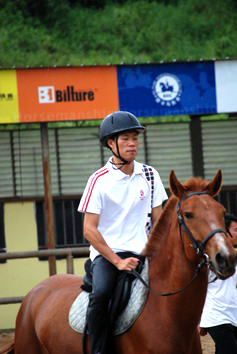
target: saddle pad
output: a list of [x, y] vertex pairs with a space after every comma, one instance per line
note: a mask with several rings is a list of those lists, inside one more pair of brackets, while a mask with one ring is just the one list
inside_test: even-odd
[[[137, 278], [132, 282], [131, 295], [128, 303], [125, 309], [118, 317], [114, 326], [113, 333], [114, 335], [118, 335], [123, 333], [129, 329], [129, 328], [135, 321], [142, 311], [147, 298], [148, 290]], [[89, 301], [89, 293], [82, 291], [73, 303], [69, 312], [69, 323], [72, 329], [83, 334], [86, 321], [86, 317], [87, 309]], [[149, 279], [149, 275], [148, 260], [146, 259], [141, 275], [141, 276], [148, 285]]]

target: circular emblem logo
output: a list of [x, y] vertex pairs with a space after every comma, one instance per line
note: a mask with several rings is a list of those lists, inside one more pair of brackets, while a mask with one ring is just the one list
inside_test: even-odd
[[152, 92], [155, 98], [155, 101], [163, 106], [167, 106], [168, 107], [176, 105], [180, 100], [181, 99], [182, 89], [180, 80], [174, 75], [169, 73], [165, 73], [160, 75], [154, 80], [152, 87]]

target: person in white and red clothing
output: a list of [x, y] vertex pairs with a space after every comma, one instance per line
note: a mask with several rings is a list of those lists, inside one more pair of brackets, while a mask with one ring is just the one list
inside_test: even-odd
[[[93, 275], [92, 292], [89, 296], [89, 305], [87, 313], [87, 320], [90, 337], [91, 354], [96, 354], [100, 352], [102, 334], [105, 329], [105, 320], [109, 302], [112, 296], [118, 275], [121, 271], [132, 270], [137, 267], [140, 255], [147, 241], [146, 226], [149, 222], [150, 216], [153, 223], [159, 218], [162, 210], [162, 203], [168, 198], [159, 175], [153, 167], [143, 165], [135, 160], [138, 151], [139, 141], [139, 134], [146, 130], [132, 113], [123, 111], [116, 111], [103, 119], [100, 128], [100, 143], [111, 150], [113, 155], [104, 167], [95, 172], [89, 179], [79, 205], [78, 211], [85, 213], [84, 224], [84, 236], [90, 244], [91, 271]], [[145, 176], [149, 170], [149, 177]]]
[[[236, 290], [237, 282], [237, 272], [232, 276], [225, 280], [217, 279], [215, 275], [212, 271], [209, 271], [209, 281], [206, 298], [201, 318], [199, 330], [200, 335], [203, 336], [209, 333], [215, 343], [215, 354], [237, 354], [237, 288]], [[235, 248], [237, 244], [237, 218], [235, 215], [226, 213], [225, 218], [225, 223], [229, 239]]]

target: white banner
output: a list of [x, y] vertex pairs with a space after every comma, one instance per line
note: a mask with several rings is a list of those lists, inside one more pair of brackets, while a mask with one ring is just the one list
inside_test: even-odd
[[237, 60], [230, 61], [219, 61], [215, 62], [215, 69], [216, 89], [217, 111], [219, 113], [237, 112]]

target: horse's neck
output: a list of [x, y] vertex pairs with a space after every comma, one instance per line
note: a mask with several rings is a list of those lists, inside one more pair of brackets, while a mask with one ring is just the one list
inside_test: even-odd
[[[151, 288], [153, 288], [160, 293], [168, 293], [180, 290], [190, 283], [195, 274], [196, 268], [199, 261], [194, 251], [190, 245], [191, 241], [187, 239], [187, 235], [185, 235], [186, 238], [182, 239], [178, 225], [178, 220], [173, 219], [169, 234], [165, 237], [167, 237], [156, 257], [153, 257], [150, 262], [150, 282]], [[175, 306], [170, 308], [173, 311], [179, 313], [181, 309], [187, 320], [191, 312], [190, 307], [195, 306], [196, 310], [196, 316], [201, 315], [201, 311], [204, 304], [207, 286], [207, 272], [203, 269], [192, 283], [185, 290], [181, 291], [179, 295], [171, 295], [169, 301], [170, 303], [175, 302]], [[187, 258], [187, 253], [191, 254], [191, 257]]]
[[182, 231], [179, 226], [177, 218], [173, 218], [169, 231], [165, 236], [163, 236], [164, 239], [160, 248], [156, 255], [152, 257], [152, 263], [154, 263], [154, 269], [156, 274], [162, 275], [166, 279], [171, 279], [174, 275], [177, 280], [181, 282], [191, 275], [189, 274], [194, 274], [197, 266], [200, 260], [197, 256], [190, 239], [188, 238], [187, 234], [182, 233]]
[[[166, 293], [175, 292], [185, 287], [191, 280], [194, 276], [199, 261], [191, 244], [191, 242], [186, 234], [181, 237], [181, 231], [179, 225], [178, 218], [176, 210], [178, 201], [176, 198], [172, 197], [168, 202], [159, 220], [154, 226], [143, 254], [150, 258], [150, 286], [160, 293]], [[184, 301], [190, 302], [189, 296], [191, 295], [193, 303], [197, 304], [201, 309], [204, 303], [207, 285], [207, 272], [202, 270], [198, 276], [186, 290], [177, 295], [172, 296], [171, 302], [180, 300], [181, 302]]]

